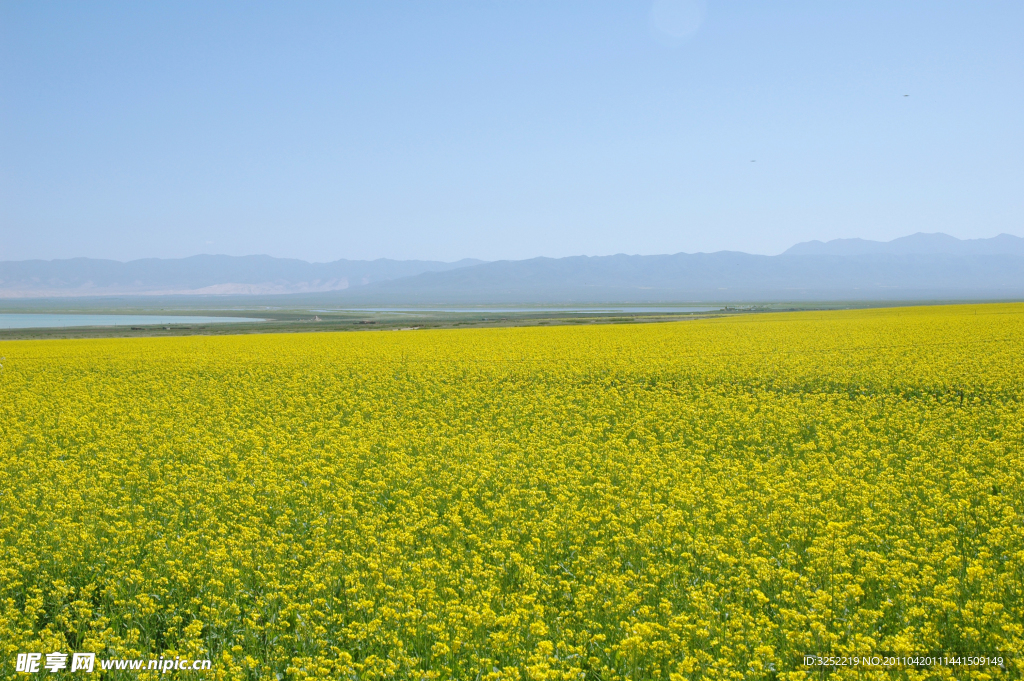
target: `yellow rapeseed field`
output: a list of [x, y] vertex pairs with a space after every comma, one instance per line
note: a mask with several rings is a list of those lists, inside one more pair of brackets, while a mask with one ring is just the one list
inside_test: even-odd
[[[1024, 306], [1010, 304], [765, 315], [650, 325], [14, 342], [0, 346], [0, 677], [16, 677], [13, 658], [21, 651], [91, 651], [103, 656], [211, 658], [213, 670], [175, 678], [497, 679], [798, 679], [809, 673], [800, 660], [807, 653], [941, 652], [1021, 654], [1024, 646]], [[839, 669], [831, 679], [1020, 678], [1021, 659], [1006, 668]]]

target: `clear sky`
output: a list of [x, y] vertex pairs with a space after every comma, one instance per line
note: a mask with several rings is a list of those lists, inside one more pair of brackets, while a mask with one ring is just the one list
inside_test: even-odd
[[962, 238], [1024, 233], [1024, 2], [875, 1], [845, 2], [517, 0], [421, 1], [411, 2], [0, 2], [0, 260], [85, 256], [126, 259], [211, 253], [266, 254], [320, 261], [348, 258], [454, 259], [740, 250], [772, 255], [802, 240], [859, 237], [886, 240], [918, 231], [942, 231]]

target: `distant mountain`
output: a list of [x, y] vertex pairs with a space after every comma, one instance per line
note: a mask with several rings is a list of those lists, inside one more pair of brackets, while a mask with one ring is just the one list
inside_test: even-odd
[[221, 255], [200, 255], [181, 259], [144, 259], [127, 262], [85, 258], [45, 261], [40, 260], [0, 262], [0, 298], [84, 296], [215, 294], [254, 295], [335, 291], [432, 271], [441, 271], [480, 264], [481, 260], [465, 259], [457, 262], [377, 260], [369, 261], [340, 260], [328, 263], [315, 263], [260, 255], [237, 257]]
[[875, 254], [898, 255], [918, 255], [933, 254], [956, 255], [1017, 255], [1024, 256], [1024, 239], [1006, 233], [990, 238], [961, 240], [942, 233], [918, 233], [886, 242], [874, 241], [855, 238], [851, 239], [837, 239], [826, 242], [812, 241], [799, 243], [786, 250], [782, 255], [843, 255], [847, 256]]
[[430, 272], [342, 292], [342, 298], [350, 304], [424, 304], [510, 302], [578, 303], [617, 302], [833, 300], [1008, 298], [1024, 297], [1024, 256], [1012, 255], [889, 254], [760, 256], [736, 252], [641, 256], [619, 255], [599, 257], [539, 258], [521, 261], [499, 261], [443, 272]]
[[[584, 256], [488, 262], [467, 259], [454, 263], [386, 260], [315, 263], [261, 256], [234, 257], [205, 255], [175, 260], [148, 259], [126, 262], [84, 259], [0, 263], [0, 299], [82, 296], [181, 295], [274, 296], [277, 304], [379, 306], [510, 303], [617, 303], [915, 299], [1024, 299], [1024, 239], [1005, 234], [989, 239], [960, 240], [944, 234], [916, 234], [887, 242], [852, 239], [801, 243], [775, 257], [732, 252], [640, 256], [636, 255]], [[306, 297], [285, 299], [278, 294]]]

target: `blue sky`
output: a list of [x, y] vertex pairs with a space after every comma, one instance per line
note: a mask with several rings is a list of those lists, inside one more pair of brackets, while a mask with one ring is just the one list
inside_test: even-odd
[[477, 2], [129, 3], [0, 3], [0, 260], [86, 256], [120, 259], [258, 253], [320, 261], [348, 258], [454, 259], [740, 250], [772, 254], [802, 240], [859, 237], [886, 240], [918, 231], [942, 231], [962, 238], [1024, 232], [1024, 2], [772, 2], [665, 0], [656, 2], [482, 1]]

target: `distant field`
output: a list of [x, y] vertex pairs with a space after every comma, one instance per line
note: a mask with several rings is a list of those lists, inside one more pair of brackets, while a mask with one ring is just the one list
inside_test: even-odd
[[[259, 333], [288, 333], [455, 328], [484, 328], [541, 325], [622, 323], [675, 321], [727, 314], [739, 314], [765, 311], [767, 306], [748, 305], [741, 307], [697, 307], [675, 306], [604, 309], [599, 307], [490, 309], [370, 309], [360, 310], [262, 309], [254, 307], [227, 311], [222, 309], [178, 308], [168, 313], [159, 308], [118, 309], [112, 314], [86, 308], [62, 310], [54, 314], [38, 308], [30, 312], [6, 313], [0, 310], [0, 341], [99, 338], [131, 338], [203, 335], [235, 335]], [[194, 316], [204, 312], [218, 315], [214, 317]]]
[[1021, 678], [1024, 623], [1024, 304], [754, 315], [660, 324], [80, 340], [11, 341], [0, 344], [0, 674], [12, 678], [17, 652], [92, 651], [99, 657], [211, 658], [214, 670], [194, 678], [689, 679], [803, 679], [805, 654], [947, 653], [1001, 655], [1009, 666], [837, 670], [830, 678]]

